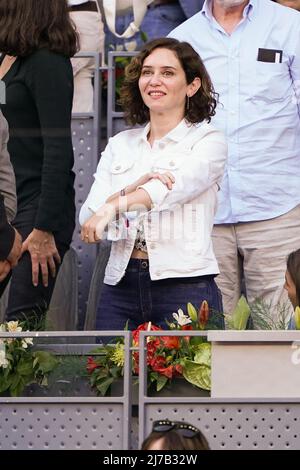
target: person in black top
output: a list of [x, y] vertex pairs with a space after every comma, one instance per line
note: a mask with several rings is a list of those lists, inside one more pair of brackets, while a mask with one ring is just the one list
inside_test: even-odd
[[7, 315], [7, 319], [19, 318], [24, 314], [29, 316], [32, 311], [44, 312], [50, 301], [59, 265], [70, 244], [75, 224], [74, 177], [72, 170], [74, 159], [71, 137], [71, 114], [73, 94], [73, 76], [70, 58], [77, 52], [77, 35], [69, 19], [67, 0], [0, 0], [0, 50], [2, 57], [0, 68], [0, 78], [6, 83], [6, 103], [1, 108], [10, 128], [10, 137], [8, 148], [16, 177], [18, 208], [17, 214], [13, 224], [23, 237], [22, 258], [13, 273]]

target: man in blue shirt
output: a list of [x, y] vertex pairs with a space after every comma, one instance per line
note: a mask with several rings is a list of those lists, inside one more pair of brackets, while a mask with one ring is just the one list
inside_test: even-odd
[[222, 290], [225, 312], [232, 312], [240, 295], [241, 273], [243, 268], [248, 300], [253, 302], [257, 297], [273, 303], [286, 300], [283, 287], [287, 253], [300, 247], [300, 47], [300, 13], [268, 0], [206, 0], [201, 11], [174, 30], [169, 36], [191, 43], [201, 56], [213, 81], [215, 89], [219, 94], [219, 103], [213, 124], [227, 134], [229, 150], [227, 166], [219, 195], [219, 208], [215, 220], [214, 245], [221, 273], [217, 282]]

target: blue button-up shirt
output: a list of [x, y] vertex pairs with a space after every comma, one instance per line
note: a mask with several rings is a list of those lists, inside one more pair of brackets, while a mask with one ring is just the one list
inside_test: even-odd
[[[190, 42], [203, 59], [215, 87], [220, 96], [216, 115], [213, 119], [214, 126], [224, 131], [227, 136], [229, 149], [229, 157], [219, 196], [219, 207], [216, 218], [216, 223], [231, 223], [269, 219], [284, 214], [300, 203], [300, 116], [299, 112], [300, 92], [300, 14], [296, 11], [267, 0], [250, 0], [244, 10], [242, 19], [231, 34], [226, 33], [212, 15], [211, 0], [206, 0], [201, 12], [197, 14], [175, 29], [169, 36]], [[282, 63], [278, 53], [274, 62], [257, 61], [259, 48], [282, 51]]]

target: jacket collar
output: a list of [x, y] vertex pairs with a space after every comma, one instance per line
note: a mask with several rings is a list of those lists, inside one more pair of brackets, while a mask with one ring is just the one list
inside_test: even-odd
[[[161, 142], [165, 142], [169, 141], [180, 142], [188, 133], [193, 124], [189, 123], [184, 118], [180, 123], [167, 134], [158, 141]], [[150, 130], [150, 123], [148, 123], [143, 129], [140, 137], [142, 141], [147, 142], [149, 142], [148, 141], [147, 137]]]
[[[243, 16], [248, 18], [251, 22], [255, 9], [257, 8], [257, 0], [250, 0], [248, 4], [246, 6], [244, 10]], [[214, 19], [213, 18], [212, 11], [212, 0], [205, 0], [204, 4], [202, 8], [201, 13], [205, 16], [210, 20]]]

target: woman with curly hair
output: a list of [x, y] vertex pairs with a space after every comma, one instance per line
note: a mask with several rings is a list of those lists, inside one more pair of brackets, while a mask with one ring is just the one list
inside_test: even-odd
[[[227, 146], [223, 135], [209, 123], [215, 112], [216, 98], [211, 81], [201, 59], [189, 44], [169, 38], [161, 38], [149, 42], [127, 67], [121, 99], [127, 120], [132, 126], [138, 124], [144, 126], [122, 132], [111, 138], [101, 158], [90, 193], [81, 210], [82, 239], [88, 243], [94, 243], [101, 239], [106, 229], [112, 246], [97, 314], [97, 329], [122, 330], [128, 320], [129, 329], [134, 329], [141, 323], [149, 321], [163, 327], [165, 319], [172, 320], [172, 313], [179, 308], [185, 308], [187, 301], [199, 306], [203, 300], [207, 300], [212, 312], [222, 312], [221, 297], [214, 280], [219, 271], [212, 247], [211, 233], [217, 202], [218, 185], [222, 177], [227, 153]], [[218, 315], [218, 326], [223, 327], [222, 316]]]
[[74, 177], [72, 170], [74, 160], [70, 129], [73, 92], [73, 76], [70, 58], [77, 51], [77, 36], [69, 17], [67, 0], [0, 0], [0, 51], [2, 55], [0, 65], [0, 77], [6, 85], [6, 103], [0, 107], [9, 124], [10, 134], [8, 148], [16, 176], [18, 211], [13, 224], [23, 237], [22, 257], [17, 267], [13, 270], [8, 307], [8, 319], [17, 318], [23, 314], [28, 315], [33, 309], [41, 312], [45, 311], [50, 301], [59, 265], [70, 244], [75, 224]]

